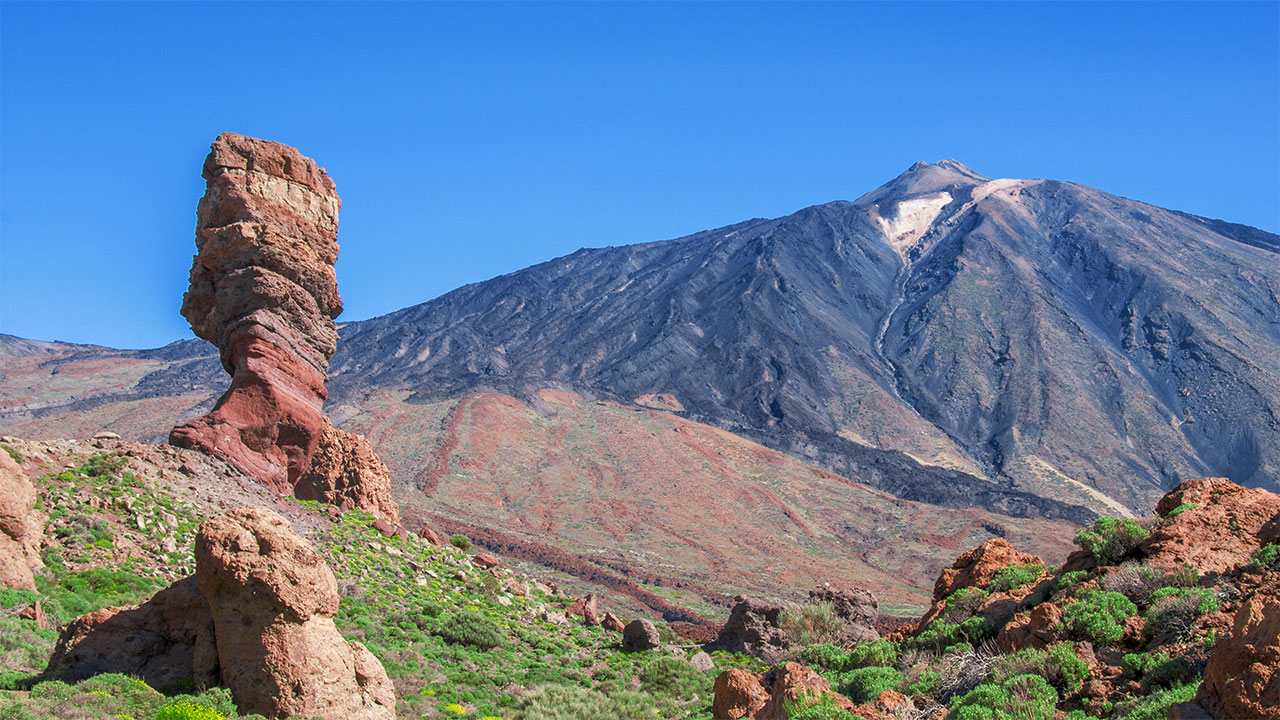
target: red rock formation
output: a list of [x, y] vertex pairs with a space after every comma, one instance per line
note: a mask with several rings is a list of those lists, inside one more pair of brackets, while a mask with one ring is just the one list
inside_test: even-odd
[[182, 308], [196, 335], [217, 345], [224, 368], [232, 375], [231, 386], [208, 415], [173, 429], [169, 442], [221, 457], [280, 492], [341, 505], [345, 501], [396, 522], [399, 512], [390, 498], [388, 471], [362, 438], [332, 429], [322, 410], [328, 361], [336, 349], [337, 335], [333, 319], [343, 310], [333, 270], [339, 248], [336, 239], [340, 202], [332, 179], [310, 159], [282, 144], [225, 133], [216, 138], [203, 169], [207, 190], [197, 209], [196, 254]]
[[574, 600], [566, 609], [566, 615], [571, 616], [577, 615], [582, 617], [584, 625], [591, 626], [595, 626], [601, 624], [598, 608], [598, 599], [595, 593], [591, 593], [583, 597]]
[[1062, 611], [1052, 602], [1042, 602], [1034, 607], [1029, 616], [1024, 616], [1007, 624], [1000, 630], [996, 640], [998, 648], [1003, 652], [1009, 653], [1029, 648], [1044, 648], [1058, 639], [1058, 626], [1062, 618]]
[[935, 584], [933, 605], [919, 623], [917, 628], [924, 629], [944, 608], [946, 598], [957, 591], [966, 588], [985, 588], [1001, 569], [1011, 564], [1044, 564], [1041, 558], [1017, 550], [1002, 538], [994, 538], [964, 553], [955, 560], [951, 568], [944, 569]]
[[1236, 613], [1230, 637], [1216, 644], [1205, 669], [1204, 680], [1197, 694], [1197, 701], [1227, 720], [1248, 718], [1258, 720], [1280, 720], [1280, 589], [1273, 586], [1250, 597]]
[[153, 687], [161, 689], [179, 687], [190, 679], [198, 689], [218, 683], [218, 664], [213, 625], [206, 602], [197, 589], [193, 577], [175, 583], [138, 606], [105, 608], [75, 619], [62, 631], [47, 671], [57, 678], [72, 682], [103, 673], [123, 673], [139, 677]]
[[42, 566], [39, 555], [43, 524], [35, 510], [36, 495], [34, 487], [17, 463], [5, 452], [0, 452], [0, 586], [31, 590], [35, 589], [33, 570]]
[[209, 606], [215, 628], [222, 683], [230, 689], [241, 712], [283, 718], [291, 715], [359, 720], [394, 720], [396, 701], [394, 690], [380, 662], [359, 643], [345, 641], [331, 620], [339, 605], [336, 580], [321, 556], [272, 511], [261, 508], [242, 508], [202, 524], [196, 540], [197, 568], [196, 581]]
[[1156, 506], [1156, 514], [1163, 517], [1182, 505], [1195, 505], [1160, 522], [1139, 547], [1151, 564], [1160, 567], [1174, 567], [1181, 564], [1190, 565], [1201, 572], [1227, 572], [1248, 562], [1252, 553], [1263, 544], [1274, 539], [1271, 534], [1275, 525], [1273, 519], [1280, 515], [1280, 495], [1260, 489], [1247, 489], [1224, 478], [1205, 478], [1186, 481], [1164, 496]]
[[714, 682], [712, 711], [714, 720], [738, 720], [751, 717], [768, 702], [769, 696], [758, 675], [738, 668], [731, 668], [720, 674]]
[[770, 691], [769, 700], [751, 717], [755, 720], [787, 720], [788, 716], [786, 706], [794, 703], [802, 696], [818, 699], [828, 696], [836, 707], [852, 712], [857, 708], [853, 702], [831, 690], [829, 683], [814, 670], [798, 663], [788, 662], [777, 669]]

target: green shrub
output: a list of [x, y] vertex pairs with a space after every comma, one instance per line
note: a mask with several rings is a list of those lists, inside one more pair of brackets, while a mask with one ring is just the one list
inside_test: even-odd
[[614, 704], [607, 697], [596, 691], [576, 686], [552, 684], [545, 684], [532, 689], [521, 695], [515, 706], [514, 720], [617, 720]]
[[505, 644], [505, 637], [500, 627], [494, 622], [476, 612], [464, 610], [448, 616], [439, 626], [436, 633], [452, 644], [470, 645], [484, 649], [491, 649]]
[[1088, 572], [1081, 570], [1077, 570], [1064, 573], [1058, 576], [1053, 582], [1053, 592], [1057, 593], [1082, 582], [1086, 579]]
[[838, 691], [857, 703], [872, 703], [883, 691], [898, 690], [903, 683], [904, 677], [895, 667], [870, 666], [857, 668], [841, 673], [838, 677]]
[[861, 643], [850, 649], [848, 653], [845, 668], [850, 668], [877, 666], [892, 666], [896, 663], [898, 654], [896, 645], [889, 640], [881, 639], [876, 641]]
[[798, 659], [804, 664], [820, 670], [831, 671], [837, 671], [845, 669], [848, 665], [850, 656], [849, 651], [829, 643], [818, 643], [804, 648], [800, 653]]
[[100, 453], [90, 457], [79, 467], [75, 468], [72, 472], [95, 478], [114, 477], [120, 474], [124, 469], [128, 462], [126, 458], [117, 453]]
[[1199, 505], [1194, 503], [1183, 503], [1171, 510], [1162, 517], [1165, 519], [1171, 519], [1188, 510], [1199, 507]]
[[1036, 581], [1044, 573], [1045, 567], [1038, 563], [1023, 564], [1012, 563], [999, 570], [988, 584], [986, 589], [992, 592], [1007, 592], [1015, 590]]
[[470, 538], [462, 534], [454, 534], [450, 536], [449, 541], [452, 546], [464, 551], [468, 550], [472, 544]]
[[1043, 678], [1036, 675], [1027, 674], [1012, 677], [999, 684], [985, 682], [952, 702], [948, 720], [1053, 720], [1059, 695]]
[[951, 623], [959, 623], [974, 616], [979, 609], [990, 595], [986, 590], [974, 587], [960, 589], [948, 597], [945, 602], [944, 608], [939, 617]]
[[639, 679], [644, 689], [657, 695], [676, 696], [689, 696], [705, 683], [706, 675], [697, 669], [684, 658], [671, 655], [665, 655], [648, 662], [639, 673]]
[[1215, 593], [1211, 590], [1206, 588], [1170, 587], [1165, 587], [1154, 592], [1151, 597], [1153, 603], [1167, 597], [1188, 598], [1194, 598], [1198, 600], [1196, 607], [1197, 612], [1201, 615], [1216, 611], [1220, 605]]
[[1280, 567], [1280, 544], [1272, 543], [1263, 546], [1253, 553], [1251, 560], [1245, 568], [1247, 572], [1258, 573], [1265, 569], [1270, 568]]
[[827, 602], [784, 609], [779, 618], [779, 624], [794, 645], [801, 648], [820, 643], [832, 643], [838, 640], [845, 623], [835, 614], [833, 605]]
[[1066, 606], [1063, 612], [1063, 625], [1079, 636], [1100, 644], [1114, 643], [1123, 638], [1124, 633], [1123, 622], [1125, 618], [1137, 613], [1137, 608], [1130, 600], [1120, 593], [1099, 591], [1091, 591], [1078, 600]]
[[1044, 678], [1058, 690], [1069, 695], [1081, 687], [1089, 672], [1089, 665], [1077, 655], [1073, 643], [1058, 643], [1045, 650], [1026, 649], [1009, 654], [999, 656], [993, 666], [992, 679], [998, 682], [1020, 675], [1033, 674]]
[[792, 720], [862, 720], [861, 718], [835, 705], [832, 696], [827, 693], [805, 693], [793, 701], [785, 703], [786, 716]]
[[1088, 552], [1102, 565], [1112, 565], [1133, 550], [1150, 533], [1133, 520], [1126, 518], [1103, 517], [1096, 520], [1092, 528], [1079, 531], [1074, 538], [1075, 543], [1084, 550]]
[[17, 450], [11, 446], [5, 443], [0, 443], [0, 449], [3, 449], [15, 462], [21, 464], [24, 460], [24, 456]]
[[1129, 720], [1167, 720], [1169, 707], [1176, 703], [1189, 702], [1194, 698], [1200, 682], [1195, 682], [1177, 686], [1167, 690], [1157, 692], [1122, 704], [1117, 707], [1117, 716]]

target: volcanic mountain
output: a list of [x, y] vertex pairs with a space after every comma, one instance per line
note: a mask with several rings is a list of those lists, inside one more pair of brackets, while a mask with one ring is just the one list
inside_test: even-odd
[[[1254, 487], [1280, 488], [1280, 237], [1247, 227], [1165, 210], [1070, 182], [988, 179], [949, 159], [919, 164], [867, 195], [661, 242], [587, 250], [457, 290], [421, 305], [340, 327], [327, 411], [341, 427], [366, 434], [397, 475], [406, 515], [448, 520], [509, 547], [552, 539], [600, 568], [713, 597], [709, 579], [737, 566], [741, 587], [760, 572], [795, 571], [794, 552], [836, 559], [813, 574], [911, 570], [904, 603], [926, 588], [944, 555], [996, 534], [1024, 534], [1058, 546], [1028, 549], [1051, 556], [1064, 549], [1070, 526], [1036, 524], [1146, 511], [1163, 492], [1185, 479], [1217, 474]], [[139, 438], [160, 438], [175, 422], [204, 412], [226, 383], [212, 352], [191, 340], [150, 351], [123, 351], [1, 338], [0, 431], [30, 435], [89, 433], [105, 428]], [[698, 560], [673, 564], [661, 558], [678, 548], [696, 548]], [[766, 531], [727, 539], [748, 524]]]

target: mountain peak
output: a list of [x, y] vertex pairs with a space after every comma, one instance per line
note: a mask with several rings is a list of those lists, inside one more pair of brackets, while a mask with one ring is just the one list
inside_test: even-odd
[[885, 199], [900, 200], [941, 192], [950, 192], [956, 189], [977, 186], [990, 180], [953, 159], [945, 159], [935, 163], [917, 162], [892, 180], [855, 201], [859, 204], [872, 204]]

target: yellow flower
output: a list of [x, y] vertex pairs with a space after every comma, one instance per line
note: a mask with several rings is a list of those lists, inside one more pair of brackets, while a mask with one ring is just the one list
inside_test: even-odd
[[457, 715], [463, 715], [468, 712], [459, 704], [454, 703], [445, 706], [444, 709], [446, 712], [451, 713]]

